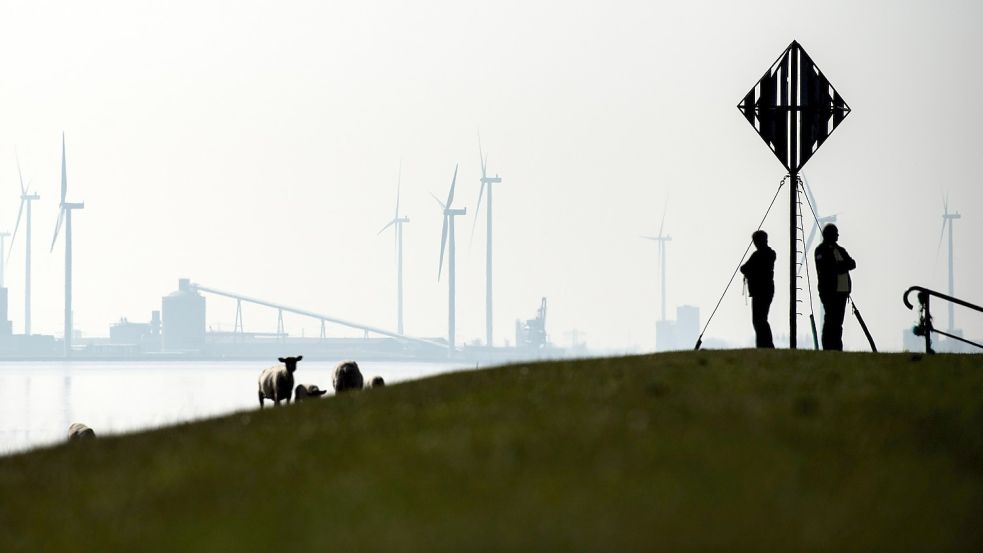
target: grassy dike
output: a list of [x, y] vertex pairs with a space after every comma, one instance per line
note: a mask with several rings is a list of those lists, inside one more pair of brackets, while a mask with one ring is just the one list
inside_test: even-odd
[[0, 551], [268, 551], [297, 548], [320, 551], [490, 551], [811, 550], [983, 550], [983, 356], [728, 351], [686, 353], [521, 365], [437, 377], [274, 410], [252, 411], [154, 431], [48, 448], [0, 459]]

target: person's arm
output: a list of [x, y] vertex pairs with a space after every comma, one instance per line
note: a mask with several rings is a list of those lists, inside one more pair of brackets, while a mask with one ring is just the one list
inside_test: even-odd
[[822, 245], [816, 248], [814, 255], [817, 273], [821, 275], [835, 270], [835, 259], [830, 251]]
[[753, 271], [753, 268], [755, 264], [755, 257], [758, 253], [756, 250], [750, 257], [740, 268], [741, 273], [746, 277], [750, 275]]
[[838, 268], [840, 273], [844, 273], [856, 269], [856, 262], [852, 259], [848, 253], [845, 248], [840, 247], [841, 254], [843, 259], [839, 264]]

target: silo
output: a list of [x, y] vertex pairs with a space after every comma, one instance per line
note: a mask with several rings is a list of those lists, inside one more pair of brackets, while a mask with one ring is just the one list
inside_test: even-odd
[[163, 334], [162, 339], [164, 351], [177, 352], [200, 351], [204, 349], [206, 330], [205, 316], [206, 312], [205, 298], [192, 287], [189, 279], [179, 279], [178, 290], [162, 298]]

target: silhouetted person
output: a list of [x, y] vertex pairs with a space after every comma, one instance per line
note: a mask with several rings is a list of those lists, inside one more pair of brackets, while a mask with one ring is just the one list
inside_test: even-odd
[[853, 286], [848, 272], [856, 268], [856, 263], [849, 255], [846, 250], [837, 244], [838, 230], [834, 224], [828, 224], [823, 229], [823, 242], [815, 249], [815, 264], [818, 275], [818, 285], [819, 293], [825, 312], [822, 333], [823, 350], [835, 350], [842, 351], [842, 327], [845, 314], [846, 302], [850, 295]]
[[774, 266], [776, 259], [776, 253], [767, 245], [767, 232], [759, 230], [752, 234], [752, 241], [757, 249], [740, 269], [746, 280], [749, 294], [752, 300], [752, 321], [756, 336], [756, 348], [774, 348], [772, 333], [768, 320], [768, 315], [774, 294]]

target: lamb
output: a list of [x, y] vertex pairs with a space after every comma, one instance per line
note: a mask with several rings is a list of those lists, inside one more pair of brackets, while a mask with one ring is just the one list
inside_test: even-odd
[[351, 360], [339, 363], [335, 370], [333, 378], [333, 386], [336, 394], [350, 390], [361, 390], [363, 387], [363, 377], [356, 362]]
[[264, 399], [273, 400], [276, 407], [280, 405], [280, 401], [285, 400], [289, 406], [294, 385], [294, 378], [293, 374], [296, 370], [297, 364], [304, 357], [299, 356], [295, 357], [277, 358], [282, 365], [275, 365], [263, 370], [258, 378], [258, 395], [260, 407], [264, 407]]
[[384, 387], [385, 385], [384, 379], [380, 376], [374, 376], [370, 381], [368, 387], [373, 388]]
[[311, 384], [298, 384], [295, 389], [294, 395], [297, 402], [310, 398], [316, 398], [325, 394], [328, 390], [321, 390], [318, 386]]
[[84, 424], [80, 423], [72, 423], [68, 430], [68, 441], [78, 441], [95, 439], [96, 435], [92, 429]]

